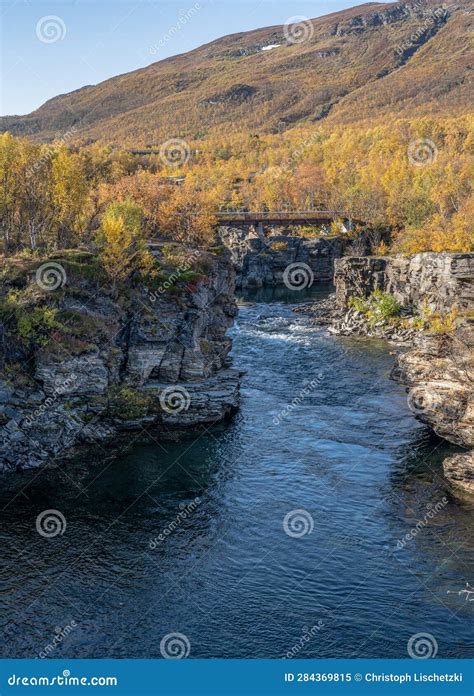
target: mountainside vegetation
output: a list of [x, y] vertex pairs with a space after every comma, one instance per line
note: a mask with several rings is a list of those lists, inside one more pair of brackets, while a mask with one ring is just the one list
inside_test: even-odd
[[100, 140], [128, 148], [158, 147], [165, 140], [175, 137], [197, 140], [228, 132], [277, 133], [298, 124], [371, 122], [389, 116], [412, 117], [461, 114], [472, 108], [473, 13], [471, 0], [458, 0], [446, 6], [436, 0], [416, 0], [398, 3], [369, 3], [304, 22], [299, 33], [277, 26], [227, 36], [187, 53], [154, 63], [144, 68], [53, 98], [29, 115], [6, 117], [0, 120], [0, 129], [46, 141], [61, 137], [77, 140]]

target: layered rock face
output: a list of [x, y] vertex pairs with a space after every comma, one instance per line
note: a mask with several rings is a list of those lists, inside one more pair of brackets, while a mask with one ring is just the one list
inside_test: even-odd
[[471, 449], [469, 452], [454, 455], [445, 459], [443, 463], [443, 467], [446, 478], [455, 486], [470, 494], [474, 495], [474, 450]]
[[237, 287], [250, 288], [272, 287], [284, 284], [284, 271], [292, 264], [304, 264], [310, 268], [313, 275], [314, 282], [331, 282], [334, 274], [334, 261], [344, 253], [345, 243], [341, 238], [327, 239], [312, 239], [283, 235], [276, 235], [266, 238], [262, 238], [251, 234], [245, 229], [224, 227], [220, 229], [220, 235], [223, 242], [230, 251], [237, 275], [236, 281]]
[[209, 269], [205, 277], [176, 293], [152, 290], [141, 285], [130, 289], [126, 301], [116, 299], [105, 289], [93, 292], [89, 281], [66, 288], [55, 301], [59, 311], [98, 328], [88, 330], [86, 345], [76, 350], [73, 344], [56, 351], [53, 338], [29, 356], [9, 364], [13, 348], [5, 343], [4, 366], [0, 380], [0, 469], [9, 470], [32, 467], [71, 454], [78, 445], [111, 442], [126, 431], [133, 430], [145, 437], [154, 430], [155, 436], [166, 431], [214, 423], [233, 413], [239, 402], [239, 372], [229, 366], [230, 339], [225, 335], [237, 311], [234, 298], [234, 273], [228, 257], [207, 258]]
[[453, 333], [444, 335], [420, 335], [416, 338], [414, 348], [398, 356], [397, 363], [392, 373], [393, 377], [406, 386], [408, 390], [408, 402], [416, 417], [431, 426], [438, 435], [453, 443], [470, 449], [470, 451], [447, 458], [443, 464], [445, 475], [453, 484], [474, 493], [474, 430], [474, 324], [467, 322], [458, 327]]
[[469, 310], [474, 304], [474, 254], [421, 253], [410, 257], [395, 256], [391, 257], [346, 257], [336, 262], [334, 280], [336, 287], [336, 300], [339, 307], [345, 308], [350, 296], [367, 296], [375, 290], [379, 289], [394, 296], [401, 305], [417, 307], [424, 305], [431, 311], [448, 312], [454, 305], [461, 310]]
[[[365, 258], [361, 257], [340, 259], [336, 263], [335, 278], [337, 305], [344, 312], [351, 296], [366, 296], [378, 289], [394, 296], [403, 307], [418, 310], [424, 307], [431, 311], [446, 314], [456, 307], [459, 313], [459, 319], [455, 330], [447, 333], [412, 332], [410, 350], [399, 354], [391, 376], [407, 387], [409, 405], [415, 416], [432, 427], [437, 434], [453, 443], [469, 449], [474, 447], [474, 324], [472, 317], [474, 306], [474, 254], [441, 254], [425, 253], [409, 257]], [[444, 464], [445, 475], [453, 484], [474, 493], [474, 450], [449, 457]]]
[[450, 334], [419, 334], [412, 349], [399, 355], [392, 376], [409, 388], [409, 405], [418, 418], [432, 426], [436, 433], [452, 443], [474, 448], [474, 331], [471, 324], [460, 325], [457, 330]]
[[388, 242], [390, 237], [389, 232], [369, 230], [364, 231], [354, 238], [347, 236], [328, 238], [311, 238], [279, 233], [275, 229], [267, 236], [263, 235], [259, 236], [256, 232], [245, 228], [231, 227], [219, 227], [219, 235], [223, 243], [229, 250], [237, 274], [236, 287], [249, 288], [273, 287], [283, 285], [285, 269], [294, 264], [307, 266], [312, 274], [312, 282], [329, 283], [333, 281], [336, 260], [344, 255], [363, 256], [373, 253], [382, 241]]

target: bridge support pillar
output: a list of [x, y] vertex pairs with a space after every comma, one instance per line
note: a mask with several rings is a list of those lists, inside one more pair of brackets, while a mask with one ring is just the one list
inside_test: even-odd
[[256, 231], [259, 238], [263, 238], [264, 236], [264, 232], [263, 223], [262, 221], [258, 221], [256, 224]]

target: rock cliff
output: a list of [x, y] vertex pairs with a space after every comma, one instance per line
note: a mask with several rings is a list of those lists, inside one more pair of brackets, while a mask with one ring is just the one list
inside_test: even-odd
[[341, 238], [329, 239], [310, 239], [286, 235], [275, 235], [266, 238], [250, 234], [246, 229], [228, 228], [220, 228], [220, 235], [224, 244], [229, 248], [236, 272], [236, 286], [244, 288], [257, 288], [282, 285], [285, 269], [292, 264], [305, 264], [310, 268], [315, 282], [331, 282], [334, 274], [334, 260], [342, 255], [344, 248], [344, 242]]
[[224, 245], [229, 249], [236, 272], [236, 286], [244, 288], [255, 288], [280, 286], [284, 284], [285, 269], [294, 264], [307, 267], [313, 282], [329, 283], [333, 281], [336, 260], [347, 254], [362, 256], [372, 253], [381, 242], [389, 240], [389, 231], [366, 230], [354, 238], [347, 236], [313, 238], [288, 234], [284, 229], [279, 232], [276, 228], [268, 234], [259, 236], [256, 232], [243, 228], [223, 226], [219, 228], [219, 235]]
[[336, 262], [334, 280], [336, 288], [336, 300], [339, 308], [346, 308], [350, 296], [367, 296], [377, 288], [392, 295], [405, 307], [420, 307], [424, 305], [431, 311], [447, 312], [455, 305], [460, 310], [468, 310], [474, 306], [474, 254], [422, 253], [408, 257], [404, 256], [384, 257], [346, 257]]
[[455, 485], [464, 487], [474, 493], [474, 418], [474, 325], [471, 321], [462, 322], [454, 331], [448, 334], [431, 334], [419, 333], [411, 349], [399, 355], [392, 373], [392, 377], [407, 387], [409, 406], [417, 418], [431, 426], [438, 435], [457, 445], [471, 449], [467, 452], [449, 457], [444, 463], [445, 476]]
[[[177, 272], [172, 283], [165, 280], [158, 288], [150, 288], [140, 280], [116, 296], [107, 284], [100, 284], [91, 263], [47, 262], [64, 269], [65, 285], [52, 292], [38, 287], [37, 275], [17, 276], [3, 285], [1, 292], [0, 334], [2, 341], [0, 383], [0, 469], [9, 470], [32, 467], [68, 455], [81, 445], [112, 442], [126, 431], [133, 430], [145, 437], [154, 431], [154, 436], [173, 430], [214, 423], [231, 414], [239, 404], [239, 373], [229, 366], [230, 339], [225, 335], [237, 311], [234, 298], [234, 272], [227, 256], [205, 253], [200, 258], [201, 273], [193, 273], [192, 283], [187, 281], [189, 274]], [[19, 308], [18, 293], [26, 305]], [[15, 301], [15, 311], [5, 311]]]

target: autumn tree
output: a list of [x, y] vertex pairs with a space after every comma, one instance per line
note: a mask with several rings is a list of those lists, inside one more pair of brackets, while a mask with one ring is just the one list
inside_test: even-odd
[[50, 188], [52, 215], [50, 226], [51, 233], [55, 235], [54, 242], [55, 246], [60, 247], [77, 244], [77, 237], [81, 235], [87, 219], [87, 207], [89, 186], [84, 173], [81, 159], [77, 154], [71, 153], [63, 145], [51, 160]]
[[171, 187], [165, 184], [161, 176], [143, 170], [139, 170], [133, 174], [120, 177], [116, 182], [102, 184], [99, 188], [99, 203], [100, 207], [106, 206], [113, 201], [132, 201], [139, 206], [143, 214], [143, 232], [146, 237], [152, 237], [156, 234], [158, 225], [158, 214], [161, 203], [170, 195]]
[[161, 204], [158, 215], [159, 226], [161, 234], [166, 236], [173, 240], [191, 245], [204, 246], [210, 244], [214, 238], [214, 227], [217, 221], [214, 211], [214, 205], [208, 197], [202, 193], [191, 190], [185, 187], [177, 187], [169, 198]]
[[153, 264], [153, 260], [148, 250], [143, 236], [142, 223], [142, 210], [131, 201], [125, 201], [120, 203], [113, 203], [108, 206], [103, 216], [98, 241], [101, 249], [100, 256], [103, 267], [112, 281], [112, 289], [114, 293], [118, 284], [128, 279], [135, 270], [148, 271]]

